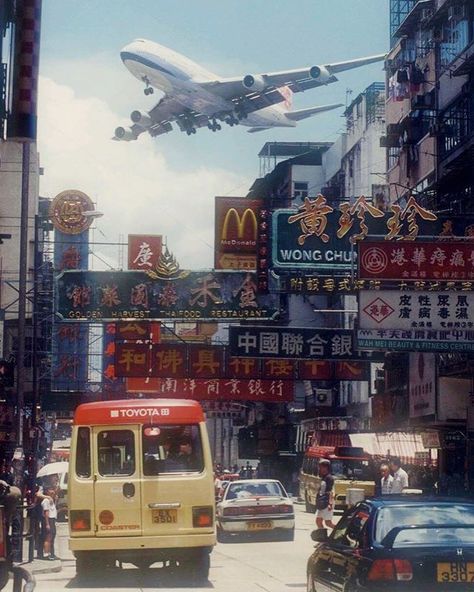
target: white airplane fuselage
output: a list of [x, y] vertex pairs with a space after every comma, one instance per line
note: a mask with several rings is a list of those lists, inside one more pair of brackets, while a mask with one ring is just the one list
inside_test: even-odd
[[[200, 83], [217, 81], [221, 78], [213, 74], [188, 58], [172, 50], [152, 41], [144, 40], [136, 40], [123, 48], [120, 55], [124, 64], [133, 75], [142, 82], [171, 96], [186, 108], [205, 114], [210, 118], [218, 117], [222, 114], [234, 112], [235, 104], [203, 88]], [[251, 113], [244, 119], [240, 120], [241, 125], [252, 127], [296, 127], [296, 122], [286, 118], [283, 99], [282, 103], [270, 106]]]

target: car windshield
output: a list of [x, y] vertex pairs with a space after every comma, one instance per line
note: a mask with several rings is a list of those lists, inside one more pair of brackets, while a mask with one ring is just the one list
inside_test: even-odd
[[[474, 544], [474, 505], [451, 504], [453, 505], [422, 505], [387, 507], [380, 509], [377, 515], [375, 538], [380, 543], [395, 527], [412, 526], [428, 526], [431, 528], [411, 529], [403, 530], [396, 536], [393, 547], [424, 544], [437, 545], [464, 543]], [[460, 525], [459, 527], [445, 528], [450, 525]], [[435, 526], [444, 528], [433, 528]]]
[[231, 483], [228, 488], [226, 498], [227, 500], [242, 499], [253, 497], [270, 497], [275, 496], [282, 497], [286, 497], [286, 494], [280, 484], [276, 482], [271, 482], [259, 483]]

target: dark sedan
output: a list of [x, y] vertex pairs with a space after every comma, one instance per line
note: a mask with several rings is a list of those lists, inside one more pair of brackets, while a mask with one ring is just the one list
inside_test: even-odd
[[312, 532], [312, 539], [319, 543], [308, 561], [307, 572], [307, 592], [355, 592], [359, 591], [384, 592], [405, 590], [418, 592], [459, 591], [474, 591], [474, 502], [439, 498], [424, 498], [417, 496], [387, 496], [383, 498], [367, 500], [346, 511], [336, 528], [329, 537], [324, 529]]

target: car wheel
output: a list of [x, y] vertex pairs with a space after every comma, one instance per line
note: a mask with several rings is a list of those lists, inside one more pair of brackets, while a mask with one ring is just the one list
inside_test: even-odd
[[221, 528], [218, 528], [217, 531], [217, 541], [221, 543], [225, 543], [230, 541], [230, 534], [226, 532]]
[[207, 552], [203, 552], [198, 555], [194, 557], [187, 561], [185, 565], [192, 581], [195, 582], [203, 582], [208, 581], [209, 577], [210, 565], [210, 554]]

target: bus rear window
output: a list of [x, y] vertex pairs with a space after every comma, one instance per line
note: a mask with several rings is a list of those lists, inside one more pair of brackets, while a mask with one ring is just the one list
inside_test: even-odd
[[142, 430], [143, 444], [143, 468], [145, 476], [154, 476], [165, 473], [201, 472], [204, 467], [199, 425], [156, 425], [154, 426], [144, 426]]
[[98, 435], [98, 464], [99, 472], [102, 476], [131, 475], [135, 473], [135, 452], [134, 433], [130, 430], [112, 430], [110, 431], [101, 431]]
[[90, 433], [90, 429], [86, 427], [79, 427], [77, 434], [76, 463], [76, 475], [81, 478], [91, 478], [91, 456]]

